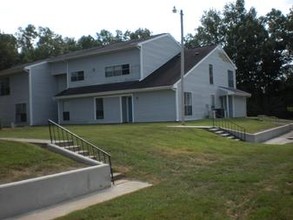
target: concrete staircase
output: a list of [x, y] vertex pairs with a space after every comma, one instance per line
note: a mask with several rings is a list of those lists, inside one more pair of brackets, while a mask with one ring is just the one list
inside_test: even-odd
[[223, 129], [219, 127], [211, 127], [213, 128], [209, 128], [208, 131], [212, 132], [222, 137], [236, 141], [240, 141], [240, 139], [234, 135]]

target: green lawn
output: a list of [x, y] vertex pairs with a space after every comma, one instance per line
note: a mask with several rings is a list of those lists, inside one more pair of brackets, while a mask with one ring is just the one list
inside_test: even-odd
[[[151, 123], [149, 124], [110, 125], [68, 126], [69, 129], [79, 134], [112, 154], [114, 169], [123, 173], [130, 179], [142, 180], [154, 184], [152, 187], [73, 213], [60, 219], [177, 219], [293, 219], [293, 144], [281, 145], [277, 146], [239, 142], [225, 139], [203, 130], [192, 128], [172, 128], [173, 123]], [[42, 126], [28, 129], [2, 130], [0, 136], [5, 136], [45, 138], [46, 130]]]
[[7, 141], [0, 141], [0, 184], [26, 179], [34, 177], [46, 175], [63, 171], [75, 169], [81, 167], [86, 167], [82, 164], [80, 164], [73, 161], [72, 160], [51, 152], [42, 148], [38, 146], [26, 143], [22, 143]]

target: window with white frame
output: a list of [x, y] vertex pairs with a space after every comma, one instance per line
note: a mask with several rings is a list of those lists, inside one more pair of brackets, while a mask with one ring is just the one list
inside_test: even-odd
[[71, 80], [72, 82], [76, 81], [80, 81], [84, 80], [84, 71], [75, 71], [77, 72], [72, 72], [71, 75]]
[[228, 71], [228, 87], [234, 87], [234, 76], [233, 71], [229, 70]]
[[0, 79], [0, 96], [9, 95], [10, 93], [10, 83], [9, 78], [3, 78], [5, 79]]
[[97, 98], [95, 99], [96, 109], [96, 117], [97, 121], [99, 119], [104, 119], [104, 109], [103, 98]]
[[184, 92], [184, 115], [189, 116], [187, 115], [192, 115], [192, 93], [190, 92]]
[[211, 64], [209, 64], [209, 81], [212, 86], [214, 84], [213, 71], [213, 65]]
[[124, 65], [119, 65], [109, 66], [105, 67], [105, 77], [112, 77], [117, 76], [126, 75], [130, 74], [130, 65], [128, 64], [122, 64]]

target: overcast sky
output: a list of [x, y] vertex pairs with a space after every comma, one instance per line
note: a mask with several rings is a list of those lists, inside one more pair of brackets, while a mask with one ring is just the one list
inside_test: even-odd
[[[18, 27], [25, 27], [29, 24], [33, 24], [37, 27], [39, 26], [48, 27], [56, 33], [60, 34], [64, 37], [73, 37], [77, 39], [84, 35], [94, 35], [102, 29], [106, 29], [113, 33], [118, 29], [124, 31], [128, 30], [133, 31], [139, 28], [148, 28], [153, 34], [166, 33], [171, 33], [178, 41], [180, 37], [180, 18], [179, 14], [172, 14], [172, 6], [176, 6], [178, 10], [182, 9], [184, 13], [184, 36], [188, 33], [194, 33], [194, 29], [200, 25], [200, 19], [205, 10], [214, 9], [222, 11], [225, 4], [229, 2], [235, 2], [235, 0], [145, 0], [143, 1], [135, 0], [56, 0], [2, 0], [0, 6], [0, 31], [6, 33], [13, 34], [17, 32]], [[293, 0], [246, 0], [246, 9], [255, 6], [258, 16], [267, 14], [273, 8], [281, 10], [285, 15], [289, 13], [289, 8], [293, 7]]]

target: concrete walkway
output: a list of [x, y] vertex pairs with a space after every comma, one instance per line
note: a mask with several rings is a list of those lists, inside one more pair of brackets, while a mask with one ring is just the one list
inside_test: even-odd
[[119, 180], [114, 183], [116, 184], [107, 189], [86, 195], [78, 197], [69, 201], [66, 201], [62, 203], [42, 209], [37, 210], [15, 217], [11, 218], [11, 220], [40, 220], [40, 219], [44, 220], [48, 220], [63, 216], [75, 211], [83, 209], [93, 205], [97, 204], [113, 199], [117, 197], [137, 191], [144, 188], [152, 186], [151, 184], [146, 183], [138, 181]]
[[50, 140], [40, 139], [35, 139], [19, 138], [0, 138], [0, 140], [8, 141], [23, 142], [27, 143], [40, 144], [46, 144], [50, 143]]
[[278, 144], [280, 145], [289, 143], [293, 143], [293, 131], [291, 131], [287, 133], [278, 137], [274, 138], [264, 142], [266, 144]]

